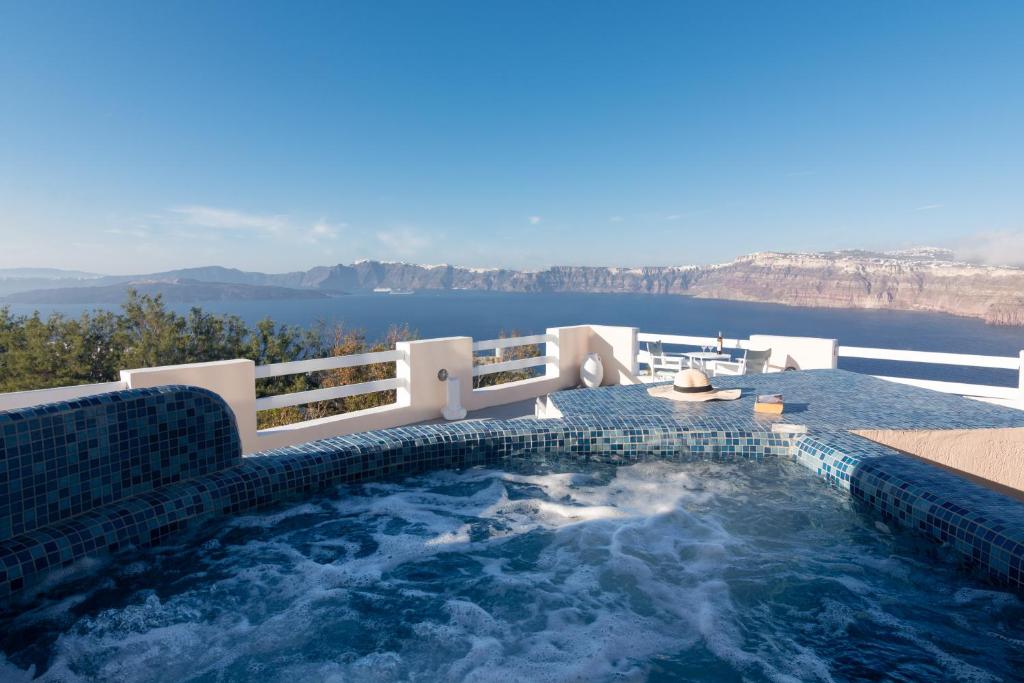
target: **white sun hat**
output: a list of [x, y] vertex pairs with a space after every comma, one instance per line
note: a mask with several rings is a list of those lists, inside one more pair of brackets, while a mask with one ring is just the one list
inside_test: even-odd
[[685, 402], [700, 402], [712, 400], [734, 400], [739, 398], [741, 394], [741, 389], [715, 389], [705, 374], [697, 369], [684, 369], [675, 374], [673, 384], [659, 386], [648, 389], [649, 394], [656, 397]]

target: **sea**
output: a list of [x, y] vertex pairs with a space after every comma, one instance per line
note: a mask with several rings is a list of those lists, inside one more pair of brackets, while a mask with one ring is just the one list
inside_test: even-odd
[[[538, 334], [551, 327], [590, 323], [638, 327], [641, 332], [715, 337], [719, 332], [730, 338], [747, 338], [751, 333], [835, 338], [843, 345], [989, 355], [1017, 356], [1024, 347], [1024, 327], [993, 327], [977, 319], [942, 314], [880, 310], [814, 308], [696, 298], [674, 295], [556, 293], [508, 293], [465, 291], [420, 291], [410, 294], [356, 294], [326, 299], [255, 301], [214, 301], [198, 304], [204, 311], [237, 315], [250, 324], [267, 317], [288, 325], [309, 326], [318, 322], [361, 330], [371, 339], [382, 338], [391, 325], [407, 325], [421, 337], [470, 336], [476, 339], [492, 339], [501, 333]], [[953, 366], [840, 358], [840, 367], [858, 372], [991, 385], [1018, 386], [1017, 371]], [[14, 314], [29, 314], [38, 309], [44, 316], [55, 312], [76, 316], [85, 310], [117, 306], [69, 305], [11, 305]], [[172, 303], [169, 308], [185, 314], [191, 306]]]

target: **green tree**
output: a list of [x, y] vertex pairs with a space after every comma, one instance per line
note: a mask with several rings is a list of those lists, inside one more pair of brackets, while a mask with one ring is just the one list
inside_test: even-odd
[[[237, 316], [212, 314], [195, 307], [183, 316], [167, 309], [161, 297], [142, 295], [130, 290], [120, 312], [94, 311], [73, 319], [56, 313], [43, 320], [38, 312], [30, 316], [14, 316], [8, 308], [0, 308], [0, 391], [18, 391], [116, 380], [121, 369], [244, 358], [249, 358], [259, 365], [393, 349], [397, 342], [417, 338], [408, 326], [392, 327], [382, 341], [368, 342], [363, 332], [335, 327], [328, 342], [325, 326], [321, 321], [307, 329], [278, 324], [267, 317], [250, 328]], [[318, 372], [293, 374], [257, 380], [255, 389], [258, 397], [386, 379], [396, 376], [393, 362]], [[392, 390], [259, 412], [258, 424], [262, 428], [394, 403], [396, 391]]]

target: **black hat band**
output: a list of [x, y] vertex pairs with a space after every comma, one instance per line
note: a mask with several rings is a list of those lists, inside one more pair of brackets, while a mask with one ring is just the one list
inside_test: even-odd
[[704, 386], [691, 387], [687, 387], [673, 386], [674, 391], [682, 393], [701, 393], [713, 391], [713, 387], [709, 384]]

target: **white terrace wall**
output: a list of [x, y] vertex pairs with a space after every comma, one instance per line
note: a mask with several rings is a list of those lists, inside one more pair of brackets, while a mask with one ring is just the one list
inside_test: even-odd
[[[438, 370], [445, 369], [450, 377], [459, 379], [461, 405], [471, 411], [532, 399], [579, 384], [579, 368], [588, 353], [596, 353], [602, 358], [605, 385], [638, 383], [638, 332], [637, 328], [597, 325], [550, 328], [544, 355], [550, 358], [541, 377], [473, 390], [473, 340], [468, 337], [452, 337], [399, 343], [396, 348], [403, 356], [395, 363], [399, 387], [395, 404], [258, 431], [255, 393], [256, 369], [253, 362], [247, 359], [125, 370], [120, 373], [122, 382], [0, 395], [0, 407], [10, 409], [115, 390], [181, 384], [203, 387], [222, 396], [236, 416], [244, 453], [248, 453], [362, 431], [400, 426], [440, 418], [447, 399], [446, 384], [438, 379]], [[829, 340], [758, 335], [735, 345], [747, 348], [773, 348], [773, 362], [782, 367], [835, 367], [835, 341]]]
[[[640, 352], [638, 340], [697, 346], [715, 344], [714, 338], [649, 333], [639, 334], [636, 328], [596, 325], [583, 325], [547, 329], [545, 375], [536, 378], [478, 389], [472, 389], [474, 345], [470, 337], [455, 337], [398, 343], [396, 366], [397, 400], [395, 404], [264, 430], [257, 430], [256, 368], [252, 361], [245, 359], [121, 371], [121, 382], [0, 394], [0, 410], [10, 410], [124, 389], [175, 384], [200, 386], [222, 396], [236, 415], [244, 452], [248, 453], [367, 430], [401, 426], [440, 418], [447, 399], [447, 385], [437, 378], [441, 368], [459, 380], [461, 406], [471, 411], [532, 399], [579, 384], [579, 368], [588, 353], [596, 353], [602, 358], [605, 385], [638, 383], [638, 360], [646, 360], [646, 352]], [[1015, 369], [1020, 373], [1020, 390], [901, 378], [884, 378], [952, 393], [974, 396], [1024, 409], [1024, 351], [1017, 357], [996, 357], [837, 346], [837, 340], [753, 334], [748, 340], [725, 339], [727, 349], [773, 349], [769, 370], [836, 368], [838, 356], [846, 356]]]
[[836, 368], [838, 363], [838, 340], [830, 339], [755, 334], [750, 336], [748, 341], [743, 344], [744, 349], [771, 349], [772, 353], [769, 362], [769, 371], [823, 369]]
[[469, 337], [452, 337], [398, 343], [396, 349], [404, 355], [396, 364], [396, 375], [400, 383], [395, 404], [262, 430], [256, 427], [255, 365], [244, 359], [121, 371], [121, 378], [126, 388], [148, 387], [172, 384], [186, 384], [210, 389], [224, 398], [236, 415], [244, 452], [249, 453], [362, 431], [400, 426], [440, 418], [447, 400], [446, 384], [438, 379], [438, 371], [445, 369], [449, 377], [460, 379], [461, 405], [470, 411], [536, 398], [561, 389], [573, 387], [579, 383], [579, 368], [588, 353], [599, 353], [605, 368], [604, 384], [627, 384], [636, 382], [637, 329], [633, 328], [582, 325], [547, 329], [551, 338], [544, 355], [554, 357], [540, 377], [478, 389], [472, 388], [473, 340]]
[[49, 403], [74, 400], [79, 398], [123, 390], [129, 388], [123, 381], [79, 385], [75, 386], [4, 393], [0, 393], [0, 411], [14, 410]]

